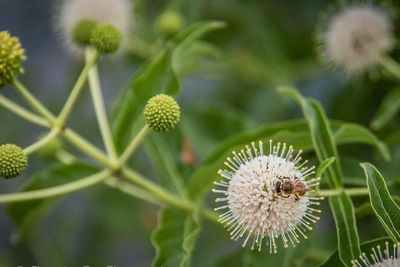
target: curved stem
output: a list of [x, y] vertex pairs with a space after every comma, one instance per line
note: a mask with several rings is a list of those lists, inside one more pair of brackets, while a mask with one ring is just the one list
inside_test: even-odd
[[320, 190], [319, 189], [318, 194], [319, 196], [326, 197], [335, 196], [339, 195], [344, 192], [348, 194], [349, 196], [353, 196], [368, 195], [369, 193], [369, 192], [368, 188], [364, 187], [360, 187], [362, 188], [357, 188], [339, 189]]
[[57, 129], [52, 129], [48, 134], [36, 142], [32, 144], [24, 149], [24, 153], [27, 155], [31, 154], [46, 145], [50, 142], [55, 138], [57, 137], [58, 131]]
[[1, 95], [0, 96], [0, 105], [14, 113], [24, 119], [40, 126], [49, 128], [50, 126], [49, 122], [41, 117], [40, 117], [28, 110], [17, 104], [5, 97]]
[[74, 86], [71, 91], [71, 92], [60, 113], [57, 119], [58, 121], [61, 125], [63, 124], [70, 113], [78, 98], [82, 90], [86, 80], [88, 73], [92, 66], [96, 61], [99, 55], [97, 51], [95, 51], [92, 55], [90, 59], [88, 59], [77, 80]]
[[389, 56], [381, 56], [379, 59], [380, 63], [383, 67], [397, 78], [400, 79], [400, 67], [399, 63]]
[[126, 149], [121, 156], [118, 161], [119, 166], [122, 166], [136, 150], [138, 147], [142, 142], [149, 132], [150, 131], [150, 127], [146, 124], [134, 138]]
[[23, 192], [7, 194], [0, 195], [0, 203], [4, 203], [19, 202], [36, 199], [40, 199], [58, 196], [80, 190], [87, 187], [92, 186], [96, 184], [101, 182], [110, 177], [110, 173], [107, 169], [103, 171], [98, 173], [81, 179], [77, 181], [45, 189]]
[[[101, 88], [100, 81], [98, 73], [97, 64], [93, 64], [89, 71], [88, 75], [89, 85], [96, 115], [99, 126], [105, 147], [108, 155], [111, 160], [116, 160], [117, 155], [111, 134], [111, 132], [108, 120], [105, 106]], [[85, 57], [87, 65], [90, 61], [92, 56], [95, 52], [92, 48], [87, 48], [85, 52]]]
[[54, 123], [56, 120], [55, 116], [38, 100], [33, 96], [19, 80], [15, 79], [14, 78], [13, 84], [17, 91], [32, 107], [34, 109], [40, 114], [48, 120], [49, 122]]

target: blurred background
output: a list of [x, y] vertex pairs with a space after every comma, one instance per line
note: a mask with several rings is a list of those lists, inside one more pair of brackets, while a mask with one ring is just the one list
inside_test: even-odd
[[[182, 107], [181, 129], [165, 135], [185, 178], [226, 139], [239, 133], [269, 123], [279, 122], [302, 117], [301, 110], [291, 100], [276, 93], [273, 88], [281, 84], [295, 85], [304, 95], [316, 98], [322, 103], [331, 119], [359, 123], [368, 127], [384, 95], [399, 83], [373, 75], [347, 80], [340, 73], [331, 71], [319, 61], [316, 54], [315, 31], [319, 15], [332, 1], [246, 0], [181, 0], [173, 1], [151, 0], [133, 0], [134, 16], [130, 40], [122, 55], [102, 58], [99, 66], [103, 90], [110, 110], [114, 100], [132, 78], [139, 66], [155, 55], [171, 35], [160, 31], [159, 17], [170, 9], [182, 17], [182, 27], [197, 21], [208, 19], [226, 21], [226, 28], [206, 35], [206, 55], [187, 64], [184, 69], [181, 94], [178, 100]], [[26, 238], [18, 242], [13, 241], [14, 224], [7, 215], [4, 206], [0, 206], [0, 266], [84, 266], [150, 266], [155, 252], [150, 240], [151, 233], [157, 222], [157, 207], [132, 198], [110, 188], [100, 185], [64, 197], [29, 232]], [[26, 72], [21, 78], [34, 94], [54, 112], [59, 111], [82, 67], [83, 60], [65, 49], [55, 25], [57, 0], [0, 0], [0, 28], [20, 38], [29, 57], [24, 65]], [[387, 163], [370, 147], [354, 145], [339, 148], [345, 167], [345, 175], [363, 183], [363, 173], [356, 163], [367, 160], [373, 162], [393, 181], [393, 191], [400, 192], [399, 177], [400, 157], [399, 138], [393, 135], [399, 128], [399, 117], [376, 134], [389, 143], [393, 159]], [[194, 253], [193, 266], [243, 266], [245, 259], [240, 242], [232, 242], [223, 227], [206, 222]], [[322, 221], [310, 235], [311, 241], [302, 242], [303, 249], [289, 249], [282, 252], [295, 255], [292, 267], [300, 263], [313, 267], [334, 250], [336, 239], [335, 230], [328, 206], [324, 203]], [[0, 143], [15, 143], [24, 147], [32, 143], [44, 132], [1, 108]], [[96, 144], [102, 146], [88, 90], [83, 93], [69, 121], [70, 126]], [[0, 193], [16, 191], [29, 177], [54, 161], [36, 156], [31, 156], [29, 170], [20, 179], [0, 181]], [[375, 217], [359, 212], [359, 229], [362, 241], [385, 235], [379, 226], [372, 232], [368, 230], [378, 224]], [[142, 149], [131, 163], [141, 172], [156, 179], [155, 170]], [[22, 103], [11, 87], [1, 89], [4, 95]], [[190, 143], [190, 160], [181, 155]], [[259, 256], [282, 258], [282, 254], [271, 256], [263, 252]]]

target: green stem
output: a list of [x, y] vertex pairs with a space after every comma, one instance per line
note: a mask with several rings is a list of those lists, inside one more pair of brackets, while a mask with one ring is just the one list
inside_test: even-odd
[[57, 119], [58, 121], [61, 125], [63, 124], [70, 113], [78, 98], [82, 90], [86, 80], [88, 73], [92, 66], [96, 61], [99, 55], [97, 51], [95, 51], [92, 55], [90, 59], [88, 59], [77, 80], [68, 98]]
[[77, 148], [81, 150], [84, 153], [93, 158], [108, 168], [112, 170], [115, 170], [116, 168], [115, 164], [110, 161], [106, 155], [96, 147], [89, 142], [71, 129], [65, 129], [64, 133], [63, 131], [63, 136], [72, 144]]
[[37, 190], [17, 193], [5, 194], [0, 195], [0, 203], [4, 203], [19, 202], [36, 199], [40, 199], [58, 196], [80, 190], [84, 188], [89, 187], [101, 182], [110, 177], [110, 173], [107, 169], [103, 171], [98, 173], [76, 181], [58, 186], [53, 187], [46, 189]]
[[124, 164], [129, 158], [136, 150], [150, 131], [150, 127], [146, 124], [134, 138], [126, 149], [121, 156], [118, 161], [119, 166], [123, 166]]
[[122, 168], [122, 172], [125, 178], [147, 190], [164, 203], [181, 209], [188, 210], [193, 210], [193, 203], [190, 202], [184, 199], [179, 198], [173, 194], [166, 190], [160, 187], [149, 180], [143, 177], [139, 174], [132, 170], [126, 167]]
[[399, 63], [389, 56], [381, 56], [379, 59], [380, 63], [383, 67], [397, 78], [400, 79], [400, 67]]
[[[111, 160], [116, 160], [117, 155], [113, 141], [105, 107], [104, 100], [102, 93], [98, 71], [97, 64], [93, 64], [89, 71], [88, 75], [89, 85], [91, 92], [92, 99], [97, 119], [101, 133], [105, 147], [108, 155]], [[91, 58], [93, 53], [95, 53], [93, 49], [87, 48], [85, 54], [86, 64], [88, 64]]]
[[49, 122], [41, 117], [40, 117], [28, 110], [17, 104], [5, 97], [1, 95], [0, 96], [0, 105], [14, 113], [24, 119], [40, 126], [50, 128], [50, 126]]
[[48, 134], [36, 142], [32, 144], [24, 149], [24, 153], [27, 155], [29, 155], [38, 150], [56, 138], [58, 133], [59, 133], [58, 129], [52, 129]]
[[56, 120], [55, 116], [42, 104], [41, 105], [40, 101], [35, 98], [23, 84], [16, 79], [14, 79], [13, 84], [17, 91], [32, 107], [34, 109], [40, 114], [48, 120], [49, 122], [54, 123]]
[[368, 195], [369, 193], [368, 188], [364, 187], [360, 187], [362, 188], [357, 188], [339, 189], [320, 190], [319, 189], [318, 194], [319, 196], [326, 197], [337, 196], [344, 192], [348, 194], [350, 196], [355, 196]]

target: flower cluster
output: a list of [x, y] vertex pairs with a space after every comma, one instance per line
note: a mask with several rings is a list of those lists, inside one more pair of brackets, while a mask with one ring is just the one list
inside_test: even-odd
[[359, 259], [353, 260], [351, 264], [355, 267], [396, 267], [400, 266], [400, 243], [396, 244], [393, 244], [393, 248], [390, 248], [389, 244], [390, 243], [386, 242], [384, 251], [382, 251], [381, 246], [378, 245], [376, 248], [372, 248], [372, 252], [369, 257], [363, 252]]
[[319, 183], [320, 178], [310, 178], [315, 172], [313, 167], [306, 167], [307, 161], [302, 162], [301, 151], [293, 158], [294, 147], [279, 143], [274, 146], [270, 140], [269, 152], [265, 154], [261, 140], [258, 146], [253, 143], [238, 153], [234, 152], [232, 158], [228, 157], [225, 163], [228, 169], [218, 171], [223, 180], [214, 183], [222, 189], [213, 189], [213, 192], [223, 194], [223, 198], [217, 198], [215, 202], [226, 202], [215, 210], [228, 210], [220, 215], [219, 221], [227, 226], [232, 239], [236, 240], [245, 235], [243, 246], [250, 242], [253, 250], [256, 246], [260, 251], [265, 238], [271, 254], [277, 252], [277, 244], [276, 240], [279, 236], [286, 248], [290, 242], [294, 247], [299, 241], [299, 236], [306, 238], [306, 231], [312, 229], [311, 225], [320, 218], [313, 213], [321, 213], [318, 209], [311, 208], [312, 205], [318, 205], [321, 198], [309, 195]]
[[23, 72], [23, 69], [21, 65], [21, 62], [26, 59], [25, 51], [22, 47], [20, 42], [18, 38], [12, 36], [6, 31], [1, 31], [0, 34], [0, 87], [2, 87], [13, 80], [16, 76], [18, 74]]
[[13, 144], [5, 144], [0, 146], [0, 176], [7, 179], [15, 177], [23, 173], [27, 166], [27, 157], [23, 151], [20, 147]]

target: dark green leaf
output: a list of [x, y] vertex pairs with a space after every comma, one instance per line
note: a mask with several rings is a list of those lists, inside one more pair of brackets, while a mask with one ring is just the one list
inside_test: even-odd
[[384, 98], [380, 106], [371, 123], [371, 127], [377, 130], [381, 129], [391, 121], [400, 109], [400, 88], [398, 87], [393, 89], [384, 97]]
[[[383, 246], [386, 242], [390, 241], [390, 239], [386, 237], [383, 237], [376, 239], [366, 242], [365, 242], [360, 245], [362, 252], [365, 252], [368, 256], [372, 250], [372, 248], [376, 248], [378, 245]], [[340, 252], [336, 251], [323, 263], [318, 267], [343, 267], [345, 266], [341, 261], [339, 257], [339, 253]]]
[[[47, 188], [60, 185], [70, 182], [78, 180], [83, 177], [91, 175], [97, 172], [98, 169], [89, 164], [81, 163], [75, 163], [68, 165], [57, 163], [42, 171], [36, 174], [19, 190], [23, 192]], [[17, 203], [14, 203], [7, 205], [7, 211], [10, 217], [17, 226], [17, 230], [14, 236], [18, 240], [28, 233], [30, 227], [34, 226], [45, 213], [59, 201], [63, 197], [52, 197], [54, 198], [49, 198]]]
[[372, 207], [376, 215], [390, 237], [396, 242], [400, 242], [400, 208], [393, 199], [390, 194], [387, 188], [386, 182], [380, 173], [372, 164], [368, 163], [362, 163], [361, 165], [365, 172], [368, 187], [370, 195], [370, 199]]
[[190, 265], [190, 260], [200, 228], [199, 218], [197, 212], [191, 214], [186, 212], [169, 208], [164, 208], [160, 211], [158, 224], [152, 235], [152, 242], [156, 249], [156, 256], [152, 265], [154, 267], [186, 267]]

